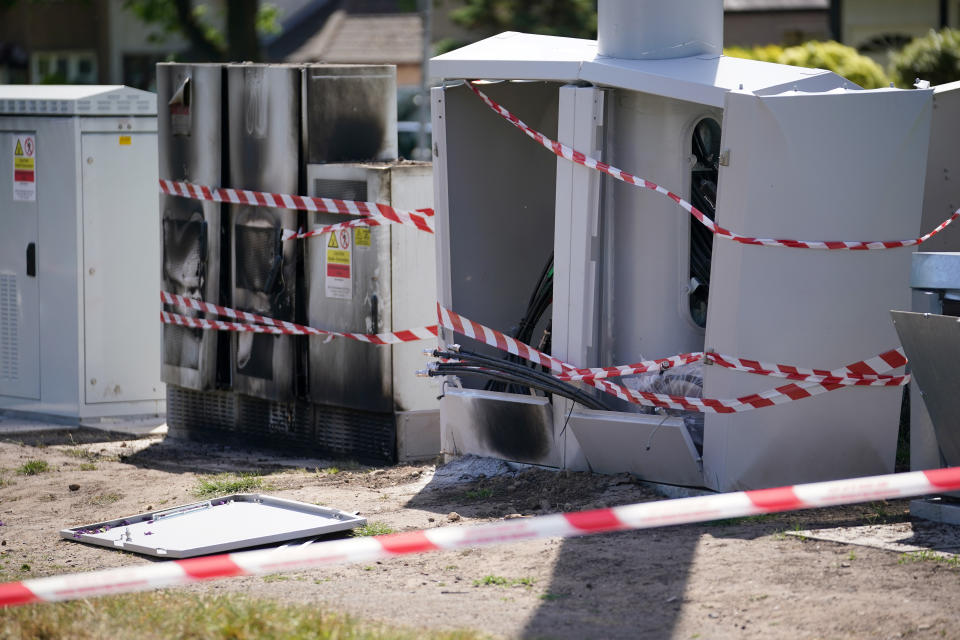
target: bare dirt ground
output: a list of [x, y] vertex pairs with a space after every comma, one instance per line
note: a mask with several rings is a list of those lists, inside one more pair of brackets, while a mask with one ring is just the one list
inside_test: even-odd
[[[194, 585], [190, 590], [201, 593], [239, 593], [308, 604], [413, 628], [472, 629], [495, 637], [554, 638], [960, 638], [960, 569], [958, 563], [797, 536], [797, 531], [885, 523], [909, 529], [906, 501], [809, 511], [736, 521], [561, 540], [542, 540], [500, 547], [409, 556], [371, 565], [351, 565], [329, 570], [224, 580]], [[354, 511], [398, 531], [492, 521], [515, 514], [528, 515], [662, 499], [627, 475], [607, 476], [530, 469], [476, 478], [430, 464], [351, 468], [342, 461], [302, 460], [149, 436], [141, 438], [77, 428], [0, 435], [0, 569], [5, 580], [68, 573], [154, 561], [135, 555], [60, 539], [60, 529], [196, 501], [191, 492], [200, 475], [229, 471], [263, 472], [268, 494]], [[29, 460], [45, 460], [53, 470], [33, 476], [15, 472]], [[337, 465], [339, 473], [316, 472]]]

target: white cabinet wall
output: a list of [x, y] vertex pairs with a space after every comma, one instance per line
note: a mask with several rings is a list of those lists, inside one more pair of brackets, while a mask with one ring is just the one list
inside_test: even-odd
[[0, 86], [0, 411], [51, 416], [72, 421], [135, 415], [158, 415], [164, 412], [164, 390], [160, 380], [160, 326], [157, 318], [160, 262], [157, 220], [157, 182], [156, 97], [150, 93], [117, 86]]

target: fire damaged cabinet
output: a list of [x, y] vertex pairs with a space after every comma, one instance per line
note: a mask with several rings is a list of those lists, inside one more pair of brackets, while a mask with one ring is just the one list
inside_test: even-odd
[[[310, 241], [304, 246], [308, 319], [311, 326], [346, 332], [373, 334], [423, 327], [436, 323], [434, 241], [432, 235], [407, 227], [391, 225], [345, 229]], [[309, 336], [309, 398], [318, 412], [316, 423], [318, 437], [336, 440], [347, 419], [367, 445], [392, 457], [395, 445], [401, 458], [434, 457], [440, 449], [423, 441], [417, 433], [426, 429], [438, 433], [439, 414], [437, 410], [438, 384], [414, 376], [423, 365], [422, 349], [429, 343], [418, 342], [379, 346], [344, 338], [329, 340], [321, 336]], [[308, 195], [379, 203], [410, 210], [427, 206], [432, 202], [432, 174], [428, 163], [397, 162], [389, 163], [343, 163], [307, 166]], [[311, 212], [308, 227], [316, 228], [345, 221], [342, 215]]]
[[[291, 194], [300, 192], [300, 100], [302, 68], [294, 65], [241, 65], [227, 65], [228, 98], [229, 184], [233, 188]], [[298, 242], [284, 242], [284, 231], [299, 229], [299, 213], [295, 210], [233, 204], [228, 207], [228, 226], [231, 243], [231, 292], [235, 308], [283, 321], [295, 321], [296, 312], [297, 262], [300, 249]], [[232, 337], [232, 386], [239, 393], [274, 401], [292, 401], [295, 396], [295, 337], [242, 333]]]
[[[582, 367], [615, 366], [703, 351], [806, 368], [831, 369], [864, 360], [898, 346], [886, 311], [909, 304], [909, 248], [874, 251], [822, 251], [736, 242], [709, 232], [675, 201], [678, 195], [716, 223], [743, 236], [818, 241], [910, 240], [919, 236], [933, 91], [865, 90], [830, 72], [722, 56], [722, 5], [711, 0], [696, 1], [698, 12], [653, 0], [600, 0], [599, 41], [506, 32], [432, 59], [431, 74], [446, 81], [432, 92], [439, 301], [456, 313]], [[445, 377], [440, 426], [444, 453], [490, 455], [515, 461], [615, 473], [627, 471], [654, 482], [729, 491], [890, 472], [894, 465], [901, 387], [841, 389], [753, 410], [729, 410], [735, 399], [782, 386], [783, 380], [696, 363], [616, 380], [628, 388], [652, 393], [721, 400], [723, 414], [639, 407], [587, 386], [558, 386], [538, 369], [480, 341], [444, 330], [440, 341], [470, 352], [457, 363], [436, 362], [434, 372]], [[467, 80], [529, 127], [601, 162], [662, 186], [654, 191], [557, 157], [489, 107], [464, 84]]]
[[[389, 65], [243, 65], [160, 65], [164, 178], [236, 189], [376, 202], [414, 210], [432, 205], [430, 165], [397, 161], [396, 108], [396, 69]], [[423, 363], [423, 342], [383, 346], [346, 339], [246, 333], [225, 334], [166, 327], [164, 376], [170, 381], [168, 423], [173, 434], [201, 439], [226, 440], [364, 459], [432, 457], [439, 451], [437, 386], [414, 376]], [[218, 204], [172, 197], [163, 198], [164, 286], [167, 291], [215, 302], [247, 312], [327, 330], [371, 334], [435, 324], [433, 236], [408, 227], [360, 227], [304, 239], [289, 239], [292, 232], [349, 221], [351, 216], [236, 204]]]
[[[157, 65], [157, 90], [161, 100], [158, 111], [158, 135], [163, 142], [159, 149], [160, 178], [214, 187], [223, 185], [223, 79], [224, 71], [222, 65], [162, 63]], [[222, 244], [221, 203], [160, 194], [163, 291], [218, 304], [228, 302], [221, 281]], [[228, 358], [225, 340], [215, 332], [172, 325], [163, 325], [162, 376], [165, 383], [188, 389], [210, 390], [215, 388], [218, 363], [218, 345], [224, 349], [219, 358]], [[176, 313], [204, 317], [203, 313], [177, 307]]]

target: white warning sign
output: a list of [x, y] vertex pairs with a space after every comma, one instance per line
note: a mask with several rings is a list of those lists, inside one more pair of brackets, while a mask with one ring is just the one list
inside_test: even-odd
[[329, 234], [326, 250], [325, 279], [325, 292], [327, 298], [352, 299], [352, 246], [350, 229], [342, 229]]
[[34, 136], [15, 136], [13, 150], [13, 201], [36, 201], [36, 145]]

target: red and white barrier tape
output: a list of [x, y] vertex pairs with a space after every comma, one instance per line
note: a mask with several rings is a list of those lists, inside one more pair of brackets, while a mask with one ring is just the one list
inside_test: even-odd
[[[818, 395], [848, 386], [901, 386], [909, 383], [910, 375], [887, 377], [865, 378], [860, 375], [878, 376], [906, 363], [901, 350], [894, 350], [868, 360], [854, 363], [830, 372], [829, 376], [800, 383], [793, 382], [763, 392], [732, 399], [699, 398], [676, 396], [629, 389], [601, 377], [585, 375], [580, 379], [600, 390], [631, 403], [658, 408], [709, 413], [737, 413], [781, 404]], [[547, 367], [563, 376], [572, 376], [591, 371], [604, 372], [608, 369], [578, 369], [560, 359], [547, 355], [500, 332], [470, 320], [437, 304], [438, 319], [441, 326], [522, 358], [534, 364]]]
[[670, 198], [717, 236], [748, 245], [827, 250], [881, 250], [920, 245], [944, 229], [960, 215], [960, 208], [928, 234], [914, 239], [891, 241], [809, 241], [782, 239], [758, 238], [740, 235], [717, 224], [689, 202], [661, 186], [605, 163], [552, 139], [530, 127], [505, 108], [480, 91], [470, 80], [465, 85], [480, 98], [494, 111], [538, 143], [560, 157], [610, 176], [620, 181], [657, 192]]
[[232, 204], [239, 204], [349, 215], [365, 216], [363, 220], [357, 220], [290, 236], [288, 238], [305, 238], [323, 234], [335, 229], [357, 226], [377, 226], [383, 224], [398, 224], [413, 227], [430, 233], [434, 232], [433, 219], [434, 211], [428, 208], [415, 210], [401, 210], [379, 203], [273, 193], [227, 188], [217, 188], [185, 182], [160, 179], [159, 184], [161, 192], [174, 196]]
[[847, 384], [855, 386], [865, 386], [865, 381], [894, 380], [903, 377], [877, 374], [875, 367], [889, 367], [896, 368], [906, 365], [907, 361], [902, 349], [898, 348], [879, 355], [874, 358], [831, 371], [814, 369], [806, 369], [788, 365], [767, 363], [710, 352], [695, 352], [632, 364], [608, 367], [577, 369], [576, 373], [558, 374], [554, 377], [564, 381], [584, 381], [630, 375], [655, 371], [663, 371], [670, 368], [703, 360], [708, 364], [715, 364], [728, 368], [753, 374], [784, 378], [796, 381], [808, 381], [817, 382], [850, 380]]
[[757, 490], [642, 503], [574, 513], [564, 513], [471, 526], [453, 526], [373, 537], [359, 537], [292, 548], [251, 551], [125, 567], [86, 573], [40, 578], [0, 584], [0, 607], [76, 599], [192, 584], [204, 580], [319, 568], [348, 563], [369, 562], [413, 553], [470, 548], [546, 538], [566, 538], [607, 532], [643, 529], [803, 509], [909, 497], [960, 490], [960, 466], [944, 469], [867, 477]]
[[324, 330], [275, 319], [165, 292], [161, 292], [161, 299], [163, 303], [228, 317], [240, 321], [234, 322], [192, 317], [161, 311], [161, 319], [163, 323], [207, 330], [260, 333], [279, 335], [310, 335], [347, 338], [358, 341], [381, 345], [393, 344], [435, 338], [438, 331], [437, 325], [386, 333], [368, 334]]
[[[811, 381], [820, 382], [836, 379], [859, 381], [851, 384], [858, 386], [902, 386], [905, 382], [895, 384], [891, 382], [907, 377], [881, 374], [881, 370], [886, 371], [905, 366], [908, 362], [902, 347], [878, 355], [865, 361], [857, 362], [835, 370], [806, 369], [788, 365], [767, 363], [710, 352], [706, 353], [705, 357], [709, 364], [715, 364], [723, 367], [754, 374], [785, 378], [796, 381]], [[888, 384], [868, 385], [867, 382], [884, 382]]]

